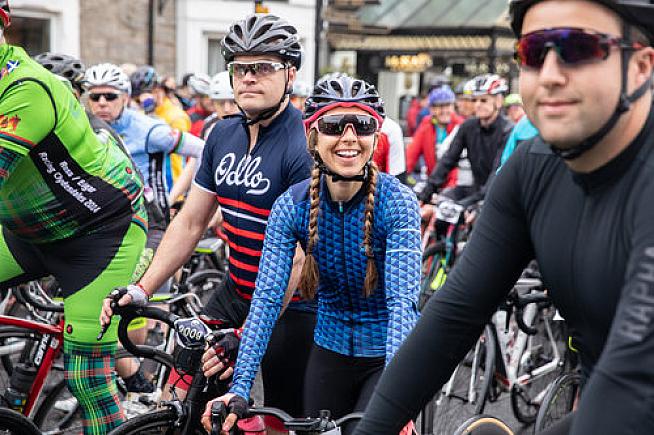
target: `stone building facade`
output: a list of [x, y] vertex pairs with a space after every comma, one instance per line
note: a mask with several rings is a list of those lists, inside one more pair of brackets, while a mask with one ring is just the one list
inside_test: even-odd
[[[138, 65], [146, 64], [148, 59], [148, 12], [149, 0], [80, 0], [80, 52], [82, 60], [88, 65], [104, 62], [111, 62], [116, 64], [131, 63]], [[154, 53], [154, 66], [161, 75], [175, 75], [176, 53], [176, 0], [155, 0]], [[158, 8], [162, 5], [161, 14]]]

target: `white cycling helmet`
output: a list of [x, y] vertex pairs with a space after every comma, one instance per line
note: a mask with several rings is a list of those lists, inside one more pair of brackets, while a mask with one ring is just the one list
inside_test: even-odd
[[121, 68], [113, 64], [107, 63], [95, 65], [86, 70], [84, 80], [84, 85], [87, 90], [98, 86], [110, 86], [129, 95], [131, 94], [131, 85], [129, 77], [123, 72]]
[[300, 80], [296, 80], [293, 84], [293, 87], [290, 95], [299, 97], [308, 98], [311, 93], [312, 88], [305, 82]]
[[469, 82], [473, 97], [474, 96], [504, 94], [508, 92], [508, 86], [507, 81], [496, 74], [483, 74], [474, 78]]
[[230, 83], [229, 73], [226, 71], [215, 74], [211, 80], [210, 89], [210, 96], [212, 100], [234, 100], [234, 95], [232, 87]]
[[210, 95], [210, 89], [211, 79], [208, 75], [201, 73], [196, 73], [191, 76], [188, 81], [188, 85], [191, 90], [192, 94], [196, 96], [200, 95], [202, 96], [206, 96]]

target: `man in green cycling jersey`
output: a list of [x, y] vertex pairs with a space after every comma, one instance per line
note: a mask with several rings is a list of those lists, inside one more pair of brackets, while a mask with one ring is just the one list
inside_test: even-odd
[[[0, 289], [52, 274], [63, 289], [65, 311], [64, 350], [65, 377], [69, 388], [82, 405], [85, 434], [104, 434], [124, 420], [116, 392], [113, 355], [116, 345], [116, 329], [110, 330], [102, 342], [95, 342], [100, 327], [97, 322], [103, 298], [113, 287], [127, 285], [145, 243], [147, 220], [142, 198], [143, 184], [127, 154], [109, 136], [104, 143], [94, 134], [82, 107], [64, 83], [30, 58], [22, 48], [7, 45], [2, 37], [0, 41]], [[8, 0], [0, 0], [2, 32], [11, 24]]]

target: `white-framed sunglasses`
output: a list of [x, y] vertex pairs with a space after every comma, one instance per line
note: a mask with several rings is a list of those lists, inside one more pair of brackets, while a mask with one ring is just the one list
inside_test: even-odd
[[287, 65], [279, 62], [265, 61], [258, 61], [248, 62], [234, 61], [227, 64], [229, 73], [232, 77], [243, 78], [249, 72], [255, 76], [263, 77], [264, 76], [268, 76], [280, 70], [287, 68]]

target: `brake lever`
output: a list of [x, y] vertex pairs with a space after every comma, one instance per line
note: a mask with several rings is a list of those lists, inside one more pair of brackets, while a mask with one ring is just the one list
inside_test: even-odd
[[[96, 338], [96, 341], [101, 341], [105, 334], [108, 330], [111, 325], [111, 321], [113, 317], [113, 313], [112, 315], [109, 319], [109, 322], [103, 325], [101, 328], [100, 332]], [[117, 306], [117, 302], [113, 299], [110, 305], [112, 312], [113, 312]]]

